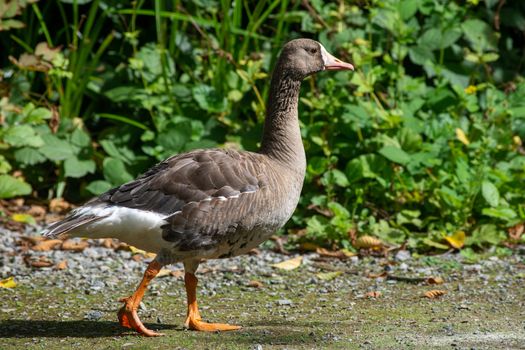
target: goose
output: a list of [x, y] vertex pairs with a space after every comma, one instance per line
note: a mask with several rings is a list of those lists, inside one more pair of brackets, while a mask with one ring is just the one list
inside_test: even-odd
[[72, 211], [61, 221], [51, 224], [42, 234], [47, 237], [65, 237], [116, 238], [143, 250], [156, 253], [156, 257], [150, 262], [137, 289], [131, 296], [120, 300], [124, 304], [118, 313], [119, 324], [134, 330], [145, 336], [158, 336], [162, 334], [145, 327], [138, 317], [137, 310], [149, 283], [165, 265], [182, 262], [185, 270], [184, 280], [187, 297], [187, 316], [184, 325], [191, 330], [204, 331], [227, 331], [241, 329], [235, 325], [203, 322], [199, 312], [196, 295], [198, 281], [195, 274], [200, 262], [207, 259], [222, 259], [246, 253], [265, 241], [288, 221], [298, 204], [306, 169], [306, 161], [298, 117], [298, 101], [302, 80], [315, 73], [326, 70], [354, 70], [353, 65], [342, 61], [327, 52], [321, 43], [310, 39], [294, 39], [283, 46], [272, 75], [261, 146], [258, 153], [228, 149], [200, 149], [173, 156], [157, 164], [136, 179], [108, 191]]

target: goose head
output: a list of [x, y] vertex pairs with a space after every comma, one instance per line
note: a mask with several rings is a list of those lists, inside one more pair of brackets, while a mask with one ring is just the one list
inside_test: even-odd
[[285, 44], [282, 50], [279, 62], [281, 69], [289, 74], [289, 76], [296, 80], [302, 80], [308, 76], [324, 70], [355, 70], [352, 64], [344, 62], [327, 52], [323, 45], [315, 40], [307, 39], [296, 39]]

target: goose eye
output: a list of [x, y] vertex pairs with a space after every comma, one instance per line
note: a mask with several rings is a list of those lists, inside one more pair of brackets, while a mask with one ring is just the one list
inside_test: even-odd
[[304, 49], [310, 54], [314, 54], [317, 53], [317, 49], [315, 48], [308, 48]]

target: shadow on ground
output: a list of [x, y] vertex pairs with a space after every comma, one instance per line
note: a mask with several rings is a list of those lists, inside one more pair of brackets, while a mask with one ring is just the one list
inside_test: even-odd
[[[38, 337], [77, 337], [82, 338], [105, 337], [111, 337], [123, 335], [128, 335], [134, 332], [120, 326], [117, 322], [101, 321], [76, 320], [68, 321], [34, 320], [24, 320], [13, 319], [0, 322], [0, 338], [15, 338]], [[175, 325], [157, 324], [145, 324], [148, 328], [156, 330], [178, 329], [183, 330]]]

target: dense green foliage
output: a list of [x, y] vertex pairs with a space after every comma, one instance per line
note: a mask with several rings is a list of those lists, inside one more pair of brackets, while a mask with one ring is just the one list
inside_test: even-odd
[[524, 60], [525, 4], [521, 2], [428, 0], [312, 1], [220, 1], [216, 0], [135, 2], [67, 0], [40, 2], [22, 1], [0, 2], [1, 85], [0, 176], [0, 198], [31, 194], [45, 197], [62, 196], [78, 201], [131, 179], [156, 162], [172, 154], [196, 148], [228, 146], [256, 150], [262, 128], [270, 69], [281, 45], [289, 39], [306, 36], [320, 40], [328, 50], [358, 67], [355, 73], [320, 74], [305, 82], [300, 105], [300, 118], [309, 167], [300, 206], [290, 226], [306, 229], [306, 238], [350, 248], [349, 233], [369, 233], [388, 241], [423, 249], [446, 249], [444, 237], [466, 231], [468, 249], [497, 245], [507, 238], [506, 229], [525, 220], [525, 154], [520, 140], [525, 137], [525, 103]]

